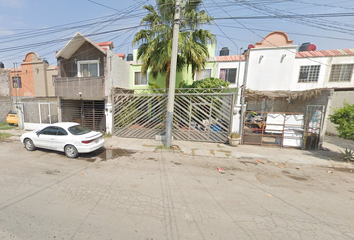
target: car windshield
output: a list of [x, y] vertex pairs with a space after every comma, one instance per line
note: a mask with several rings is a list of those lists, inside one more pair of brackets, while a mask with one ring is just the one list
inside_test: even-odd
[[15, 110], [11, 110], [10, 109], [9, 114], [17, 114], [17, 111]]
[[89, 132], [91, 132], [91, 130], [81, 125], [76, 125], [74, 126], [68, 128], [68, 129], [71, 134], [76, 135], [81, 135], [85, 134]]

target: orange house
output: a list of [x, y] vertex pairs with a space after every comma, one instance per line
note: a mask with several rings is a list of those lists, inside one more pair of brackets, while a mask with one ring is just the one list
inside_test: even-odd
[[50, 66], [46, 60], [42, 60], [35, 52], [28, 52], [20, 67], [11, 69], [11, 86], [12, 96], [33, 97], [44, 97], [55, 96], [54, 89], [54, 78], [58, 75], [57, 66]]

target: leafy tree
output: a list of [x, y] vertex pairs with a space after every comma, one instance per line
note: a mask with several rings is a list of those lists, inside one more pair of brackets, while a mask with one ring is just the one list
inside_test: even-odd
[[[137, 56], [142, 62], [142, 73], [146, 74], [149, 68], [149, 73], [155, 78], [162, 73], [166, 73], [166, 89], [169, 85], [173, 31], [175, 4], [175, 0], [156, 0], [156, 9], [151, 5], [146, 5], [142, 7], [149, 13], [142, 19], [141, 24], [146, 26], [146, 29], [143, 29], [136, 33], [133, 40], [133, 45], [140, 43]], [[203, 68], [209, 55], [208, 49], [206, 44], [215, 42], [215, 35], [211, 34], [209, 30], [200, 29], [199, 26], [213, 22], [212, 19], [204, 10], [198, 11], [202, 0], [186, 0], [181, 8], [180, 27], [178, 46], [177, 67], [177, 71], [181, 71], [185, 67], [191, 67], [192, 77]]]
[[337, 131], [339, 132], [339, 136], [346, 139], [354, 140], [354, 104], [349, 104], [348, 102], [344, 102], [344, 106], [340, 108], [336, 109], [335, 108], [334, 114], [329, 116], [330, 121], [335, 124], [339, 124], [336, 127]]

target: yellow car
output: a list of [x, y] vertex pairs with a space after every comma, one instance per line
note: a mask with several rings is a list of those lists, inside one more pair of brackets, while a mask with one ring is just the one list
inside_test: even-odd
[[9, 125], [18, 125], [18, 123], [17, 110], [15, 109], [12, 110], [11, 109], [7, 115], [7, 119], [6, 120]]

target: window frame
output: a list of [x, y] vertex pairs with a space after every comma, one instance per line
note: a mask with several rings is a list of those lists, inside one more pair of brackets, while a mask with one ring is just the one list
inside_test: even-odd
[[[39, 132], [38, 131], [38, 135], [43, 135], [52, 136], [56, 136], [58, 132], [58, 127], [53, 126], [49, 126], [43, 129]], [[56, 133], [55, 135], [51, 134], [46, 134], [45, 132], [49, 129], [56, 129]]]
[[[236, 84], [237, 80], [238, 68], [220, 68], [219, 73], [219, 77], [221, 80], [220, 76], [221, 70], [231, 70], [235, 69], [235, 78], [234, 83], [231, 82], [225, 79], [224, 81], [226, 82], [227, 81], [231, 84]], [[225, 73], [225, 77], [226, 79], [226, 75]]]
[[78, 77], [82, 77], [81, 75], [80, 66], [84, 64], [98, 63], [97, 64], [97, 77], [100, 77], [100, 61], [98, 60], [79, 60], [81, 61], [77, 61], [77, 71]]
[[[317, 83], [319, 79], [319, 74], [321, 69], [321, 65], [303, 65], [301, 66], [300, 66], [298, 79], [298, 83]], [[306, 81], [300, 81], [301, 73], [303, 73], [302, 68], [306, 68], [307, 67], [308, 69], [307, 74]], [[316, 79], [315, 81], [311, 81], [309, 80], [312, 76], [312, 78], [317, 74]], [[316, 72], [315, 68], [318, 68], [318, 71], [316, 74], [315, 70]], [[302, 77], [301, 79], [303, 79]]]
[[[204, 68], [200, 71], [206, 70], [210, 70], [210, 78], [213, 77], [213, 68]], [[197, 80], [198, 72], [195, 73], [195, 79], [194, 77], [195, 81], [201, 80], [206, 78], [198, 79]]]
[[[67, 131], [63, 128], [62, 127], [58, 127], [57, 136], [67, 136], [68, 135]], [[59, 134], [60, 131], [64, 132], [66, 134]]]
[[[20, 76], [12, 76], [12, 85], [14, 89], [21, 88], [22, 88], [22, 80]], [[16, 77], [16, 81], [17, 87], [15, 87], [15, 83], [14, 80]]]
[[146, 80], [147, 78], [146, 84], [135, 84], [135, 74], [137, 73], [141, 73], [141, 76], [143, 76], [143, 75], [141, 70], [135, 70], [137, 71], [133, 71], [133, 86], [148, 86], [149, 78], [149, 71], [147, 71], [146, 76]]
[[[345, 64], [332, 64], [331, 69], [331, 70], [329, 78], [329, 82], [351, 82], [353, 74], [354, 66], [354, 64], [352, 63], [347, 63]], [[349, 80], [341, 80], [341, 78], [347, 74], [347, 71], [343, 72], [343, 66], [351, 66], [351, 70], [349, 74]], [[339, 66], [340, 66], [340, 69], [337, 76], [335, 78], [339, 80], [333, 80], [335, 72], [334, 74], [333, 70], [334, 72], [333, 68]]]

